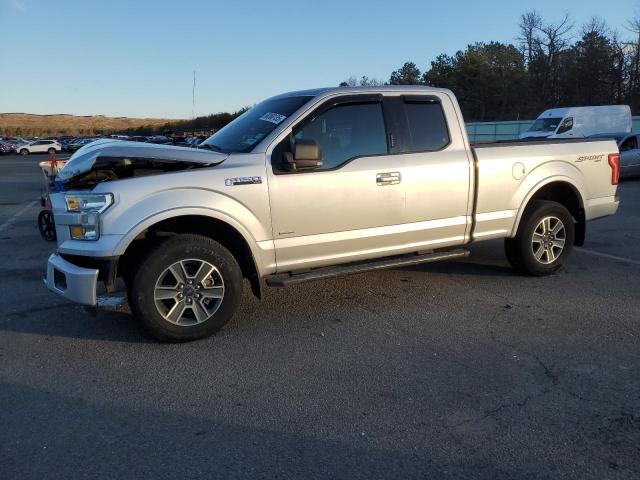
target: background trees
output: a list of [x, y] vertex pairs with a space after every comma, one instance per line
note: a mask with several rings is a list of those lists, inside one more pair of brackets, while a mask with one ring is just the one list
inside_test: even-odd
[[406, 62], [401, 68], [391, 73], [389, 84], [393, 85], [412, 85], [419, 84], [421, 79], [421, 72], [413, 62]]
[[526, 96], [522, 94], [528, 89], [527, 76], [522, 55], [515, 46], [492, 42], [488, 44], [478, 43], [470, 46], [464, 51], [457, 52], [454, 56], [440, 55], [431, 63], [431, 67], [422, 77], [423, 84], [433, 86], [442, 86], [452, 89], [456, 94], [466, 116], [478, 120], [512, 119], [519, 115], [527, 101]]
[[[551, 107], [609, 104], [629, 104], [634, 114], [640, 114], [640, 16], [632, 19], [624, 26], [624, 34], [634, 36], [630, 41], [621, 41], [617, 32], [610, 30], [603, 20], [594, 18], [578, 29], [567, 15], [555, 23], [545, 21], [536, 11], [522, 14], [519, 24], [520, 33], [514, 45], [497, 42], [475, 43], [453, 55], [443, 54], [436, 57], [423, 73], [415, 63], [408, 61], [391, 73], [387, 83], [393, 85], [426, 85], [450, 88], [456, 93], [467, 121], [486, 121], [516, 119], [533, 119], [544, 110]], [[340, 85], [352, 86], [357, 84], [354, 76], [351, 81]]]

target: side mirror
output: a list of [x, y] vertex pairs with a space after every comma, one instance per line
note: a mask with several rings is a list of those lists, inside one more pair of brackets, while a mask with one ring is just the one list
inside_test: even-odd
[[305, 139], [299, 139], [294, 142], [293, 153], [289, 152], [283, 152], [283, 160], [284, 168], [289, 171], [309, 171], [319, 168], [323, 165], [321, 147], [315, 140]]

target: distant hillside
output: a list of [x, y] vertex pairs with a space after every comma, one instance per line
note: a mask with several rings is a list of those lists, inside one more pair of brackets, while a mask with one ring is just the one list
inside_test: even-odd
[[9, 136], [39, 136], [69, 134], [78, 135], [107, 134], [132, 129], [148, 128], [154, 130], [168, 123], [177, 121], [173, 119], [110, 117], [100, 115], [90, 116], [79, 116], [66, 114], [41, 115], [22, 113], [0, 113], [0, 135]]

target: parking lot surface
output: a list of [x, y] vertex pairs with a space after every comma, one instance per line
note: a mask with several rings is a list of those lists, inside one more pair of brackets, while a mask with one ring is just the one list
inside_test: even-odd
[[244, 306], [217, 336], [190, 344], [158, 344], [145, 337], [128, 312], [100, 312], [96, 318], [44, 289], [41, 279], [47, 258], [56, 246], [41, 240], [35, 226], [41, 177], [36, 164], [47, 156], [0, 157], [0, 469], [2, 478], [335, 478], [640, 479], [640, 179], [620, 185], [621, 207], [617, 216], [590, 223], [585, 248], [576, 249], [567, 267], [549, 278], [517, 277], [508, 267], [499, 242], [474, 245], [469, 260], [362, 274], [267, 291], [261, 303], [245, 288]]

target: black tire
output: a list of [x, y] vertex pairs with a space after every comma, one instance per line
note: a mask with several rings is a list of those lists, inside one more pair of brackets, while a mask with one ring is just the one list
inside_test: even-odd
[[[534, 276], [542, 276], [551, 274], [563, 266], [572, 251], [575, 235], [575, 224], [571, 214], [563, 205], [550, 201], [536, 201], [527, 207], [522, 219], [515, 237], [505, 239], [505, 253], [510, 264], [517, 270], [522, 273]], [[548, 219], [550, 228], [547, 233], [544, 229], [548, 227], [541, 225], [542, 219]], [[562, 229], [554, 235], [552, 231], [556, 229], [559, 220]], [[562, 247], [558, 246], [563, 239]], [[537, 252], [540, 258], [535, 257]]]
[[55, 148], [49, 148], [48, 151], [49, 154], [55, 154], [56, 152]]
[[[157, 340], [171, 342], [181, 342], [195, 340], [212, 335], [225, 325], [232, 317], [239, 304], [242, 293], [242, 272], [236, 260], [228, 250], [216, 241], [204, 236], [188, 234], [174, 236], [157, 244], [141, 261], [136, 271], [131, 273], [128, 287], [129, 303], [133, 313]], [[193, 324], [184, 324], [181, 320], [197, 322], [195, 300], [198, 293], [193, 287], [189, 293], [181, 293], [184, 302], [192, 300], [192, 307], [182, 303], [185, 317], [178, 318], [180, 324], [173, 323], [162, 314], [160, 309], [166, 309], [164, 315], [171, 311], [171, 306], [179, 303], [178, 298], [156, 302], [154, 292], [158, 283], [169, 274], [166, 269], [184, 260], [195, 259], [215, 267], [217, 281], [222, 282], [223, 296], [221, 300], [202, 299], [200, 305], [209, 300], [216, 309], [211, 315], [205, 314], [206, 320]], [[169, 290], [174, 287], [162, 287]], [[212, 274], [210, 281], [214, 283]]]
[[54, 219], [53, 215], [51, 210], [41, 210], [38, 216], [38, 225], [39, 231], [42, 237], [46, 241], [56, 241], [56, 233]]
[[21, 149], [20, 152], [21, 155], [25, 156], [29, 154], [29, 151], [26, 149]]

